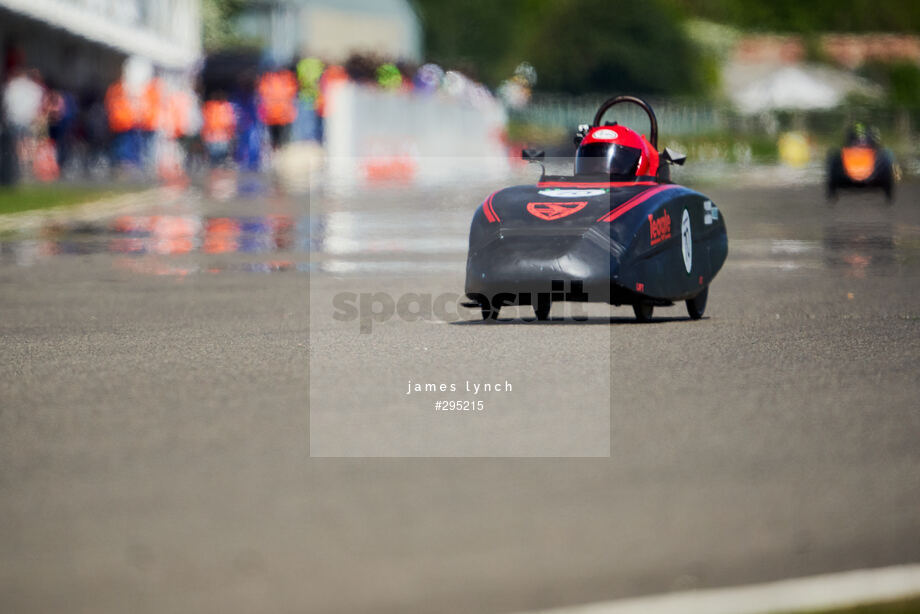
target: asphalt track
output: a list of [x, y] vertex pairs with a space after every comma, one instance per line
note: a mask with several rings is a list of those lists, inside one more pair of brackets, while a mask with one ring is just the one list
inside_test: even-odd
[[[920, 184], [907, 184], [889, 209], [874, 195], [844, 195], [834, 207], [825, 206], [819, 187], [706, 188], [727, 218], [730, 258], [711, 289], [706, 319], [691, 323], [680, 307], [659, 310], [656, 323], [636, 325], [628, 308], [592, 310], [589, 321], [464, 323], [388, 318], [363, 335], [356, 320], [333, 320], [333, 296], [340, 291], [437, 294], [462, 288], [464, 236], [470, 213], [488, 189], [399, 190], [378, 201], [345, 197], [240, 199], [219, 202], [184, 195], [150, 211], [192, 224], [190, 245], [175, 230], [113, 234], [111, 221], [0, 239], [0, 608], [5, 612], [506, 612], [920, 561], [920, 412], [917, 408], [920, 347]], [[516, 387], [478, 414], [434, 414], [429, 396], [397, 401], [409, 378], [476, 379], [495, 372]], [[433, 458], [424, 430], [400, 439], [399, 412], [405, 408], [459, 424], [464, 441], [442, 452], [579, 455], [609, 447], [609, 458]], [[589, 425], [561, 449], [542, 431], [516, 448], [513, 433], [471, 429], [507, 407]], [[257, 230], [226, 245], [204, 233], [227, 220], [268, 214], [289, 238], [263, 244]], [[415, 455], [422, 458], [311, 458], [311, 415], [348, 413], [354, 439], [312, 436], [312, 453]], [[568, 403], [545, 403], [541, 383], [565, 384]], [[308, 214], [324, 220], [321, 242], [297, 225]], [[443, 446], [449, 432], [434, 427], [430, 438]]]

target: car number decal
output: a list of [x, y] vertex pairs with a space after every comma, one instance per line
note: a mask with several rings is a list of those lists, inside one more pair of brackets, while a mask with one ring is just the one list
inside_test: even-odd
[[688, 211], [685, 208], [682, 215], [681, 230], [682, 252], [685, 269], [687, 274], [690, 274], [692, 266], [692, 242], [690, 218]]

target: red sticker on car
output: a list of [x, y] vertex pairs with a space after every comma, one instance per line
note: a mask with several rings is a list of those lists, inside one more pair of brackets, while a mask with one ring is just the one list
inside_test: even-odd
[[549, 221], [556, 220], [573, 214], [581, 210], [587, 205], [587, 201], [578, 201], [576, 202], [529, 202], [527, 205], [527, 211], [537, 217]]
[[671, 238], [671, 218], [665, 209], [659, 218], [654, 218], [653, 214], [648, 214], [648, 218], [650, 229], [650, 246]]

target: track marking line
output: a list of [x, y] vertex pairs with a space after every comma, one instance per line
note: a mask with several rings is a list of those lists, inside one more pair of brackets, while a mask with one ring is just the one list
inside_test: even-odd
[[912, 564], [803, 577], [752, 585], [669, 593], [535, 611], [544, 614], [763, 614], [844, 607], [911, 597], [920, 594], [920, 564]]

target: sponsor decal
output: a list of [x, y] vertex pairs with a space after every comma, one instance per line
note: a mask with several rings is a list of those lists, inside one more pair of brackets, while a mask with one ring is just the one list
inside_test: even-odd
[[590, 197], [602, 195], [610, 191], [606, 189], [545, 189], [538, 192], [541, 195], [549, 197], [566, 198]]
[[618, 138], [618, 134], [614, 130], [607, 128], [602, 128], [604, 129], [597, 130], [591, 134], [592, 138], [600, 140], [613, 140]]
[[717, 207], [709, 200], [705, 200], [704, 203], [704, 223], [707, 225], [711, 225], [713, 221], [718, 219], [719, 211]]
[[536, 217], [544, 220], [551, 221], [559, 219], [573, 214], [582, 209], [587, 205], [587, 201], [571, 202], [531, 202], [527, 204], [527, 211]]
[[666, 209], [659, 218], [654, 218], [652, 213], [648, 215], [650, 230], [650, 245], [655, 245], [663, 241], [671, 238], [671, 219]]
[[692, 266], [692, 242], [690, 218], [688, 211], [684, 209], [682, 214], [681, 231], [682, 251], [684, 264], [686, 272], [689, 276]]

